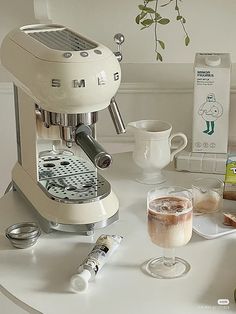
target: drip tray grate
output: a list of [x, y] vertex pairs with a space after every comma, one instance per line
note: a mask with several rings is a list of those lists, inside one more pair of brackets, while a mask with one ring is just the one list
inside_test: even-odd
[[58, 155], [54, 156], [44, 156], [39, 159], [39, 186], [52, 198], [59, 201], [75, 203], [85, 203], [101, 199], [105, 197], [110, 193], [111, 189], [109, 182], [103, 178], [99, 173], [98, 175], [96, 168], [83, 159], [76, 156], [69, 156]]

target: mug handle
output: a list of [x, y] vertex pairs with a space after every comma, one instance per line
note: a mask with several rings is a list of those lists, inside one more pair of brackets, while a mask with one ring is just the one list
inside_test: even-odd
[[183, 143], [177, 147], [173, 152], [172, 150], [170, 157], [170, 159], [172, 162], [175, 155], [186, 147], [188, 142], [186, 135], [182, 133], [174, 133], [176, 134], [172, 134], [169, 138], [170, 148], [171, 146], [171, 142], [174, 137], [181, 137], [183, 139]]

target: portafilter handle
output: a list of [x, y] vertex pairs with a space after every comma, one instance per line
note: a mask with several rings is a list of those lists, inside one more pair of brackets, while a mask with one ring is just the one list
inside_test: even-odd
[[98, 169], [104, 169], [110, 166], [112, 159], [111, 155], [107, 153], [104, 149], [92, 136], [92, 132], [89, 126], [87, 126], [83, 124], [81, 124], [76, 128], [75, 133], [75, 140], [76, 144], [80, 146], [89, 158]]

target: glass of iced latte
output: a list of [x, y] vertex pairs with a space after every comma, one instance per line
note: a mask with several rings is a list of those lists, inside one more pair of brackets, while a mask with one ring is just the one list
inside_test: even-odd
[[190, 191], [185, 188], [176, 186], [171, 186], [167, 187], [162, 187], [149, 191], [147, 197], [147, 217], [148, 231], [151, 241], [158, 246], [163, 248], [163, 256], [151, 259], [146, 266], [146, 271], [152, 276], [158, 278], [165, 278], [167, 279], [180, 277], [184, 275], [190, 270], [190, 266], [188, 262], [178, 257], [175, 257], [175, 248], [185, 246], [190, 241], [192, 234], [192, 195]]

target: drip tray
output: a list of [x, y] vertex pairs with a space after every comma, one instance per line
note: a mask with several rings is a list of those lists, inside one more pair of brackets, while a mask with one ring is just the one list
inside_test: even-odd
[[49, 196], [51, 198], [61, 202], [81, 203], [85, 203], [98, 200], [103, 198], [110, 194], [111, 187], [108, 181], [104, 179], [101, 175], [97, 173], [97, 169], [84, 159], [76, 156], [54, 155], [39, 157], [39, 185]]

